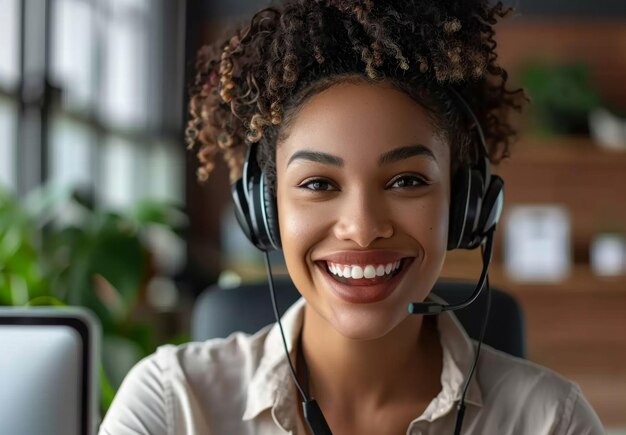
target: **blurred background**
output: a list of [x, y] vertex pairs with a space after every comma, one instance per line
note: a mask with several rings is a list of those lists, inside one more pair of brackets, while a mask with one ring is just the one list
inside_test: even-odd
[[[231, 285], [265, 278], [262, 259], [240, 234], [232, 213], [226, 166], [219, 164], [206, 186], [195, 182], [196, 158], [184, 149], [183, 132], [186, 117], [187, 87], [193, 77], [194, 56], [200, 46], [216, 39], [228, 27], [268, 2], [248, 0], [0, 0], [0, 305], [82, 305], [95, 311], [103, 325], [102, 409], [106, 408], [130, 367], [161, 344], [190, 341], [190, 318], [196, 297], [211, 284]], [[506, 180], [506, 204], [496, 243], [490, 282], [517, 297], [526, 315], [529, 359], [551, 368], [578, 383], [611, 434], [626, 433], [626, 85], [626, 3], [618, 0], [520, 0], [504, 2], [516, 6], [516, 14], [496, 27], [500, 64], [509, 70], [512, 84], [525, 87], [534, 102], [519, 121], [523, 132], [509, 159], [496, 169]], [[476, 252], [451, 252], [443, 270], [446, 277], [477, 279], [481, 260]], [[279, 255], [274, 259], [278, 273], [284, 272]]]

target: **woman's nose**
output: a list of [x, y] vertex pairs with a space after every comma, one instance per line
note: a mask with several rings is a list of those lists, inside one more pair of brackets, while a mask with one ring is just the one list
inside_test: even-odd
[[369, 246], [376, 240], [380, 238], [390, 238], [394, 231], [390, 214], [387, 207], [382, 199], [370, 194], [365, 193], [361, 193], [343, 201], [334, 231], [336, 237], [341, 240], [352, 240], [361, 247], [365, 247]]

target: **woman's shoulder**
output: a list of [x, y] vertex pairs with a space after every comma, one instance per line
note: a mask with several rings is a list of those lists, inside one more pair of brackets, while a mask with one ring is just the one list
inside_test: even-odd
[[154, 360], [160, 367], [177, 368], [189, 375], [199, 371], [204, 374], [211, 368], [215, 369], [225, 365], [232, 368], [234, 365], [242, 363], [252, 368], [263, 358], [265, 343], [270, 326], [269, 326], [252, 335], [240, 332], [236, 332], [225, 338], [215, 338], [200, 342], [190, 342], [178, 345], [164, 345], [159, 347], [155, 353], [147, 358]]
[[[120, 387], [100, 429], [102, 434], [120, 433], [121, 428], [135, 434], [167, 434], [172, 427], [183, 426], [187, 428], [209, 428], [207, 417], [217, 410], [240, 412], [245, 403], [235, 403], [233, 398], [245, 397], [245, 390], [263, 355], [265, 341], [269, 326], [252, 335], [235, 333], [226, 338], [213, 339], [202, 342], [191, 342], [179, 345], [164, 345], [135, 365], [127, 375]], [[222, 395], [225, 390], [235, 394]]]
[[143, 360], [136, 368], [140, 371], [144, 370], [147, 377], [158, 376], [162, 381], [166, 390], [171, 389], [170, 397], [185, 395], [197, 397], [208, 407], [216, 400], [224, 400], [218, 396], [213, 397], [213, 392], [227, 390], [240, 392], [245, 395], [244, 391], [248, 383], [254, 376], [265, 354], [265, 345], [270, 325], [254, 334], [236, 332], [225, 338], [215, 338], [200, 342], [190, 342], [178, 345], [164, 345], [159, 347], [156, 352]]
[[481, 362], [480, 369], [482, 374], [481, 381], [481, 387], [485, 389], [484, 393], [496, 388], [522, 388], [531, 393], [551, 393], [560, 397], [571, 390], [576, 385], [552, 369], [523, 358], [517, 357], [483, 344], [481, 351]]
[[[525, 416], [530, 420], [535, 419], [534, 424], [550, 424], [555, 431], [549, 433], [571, 433], [572, 428], [578, 427], [598, 430], [584, 433], [602, 433], [602, 426], [597, 416], [580, 389], [579, 385], [551, 369], [531, 361], [513, 356], [485, 345], [481, 352], [481, 360], [478, 376], [484, 405], [506, 408], [507, 415], [518, 415], [523, 421]], [[536, 421], [537, 416], [545, 416], [544, 423]]]

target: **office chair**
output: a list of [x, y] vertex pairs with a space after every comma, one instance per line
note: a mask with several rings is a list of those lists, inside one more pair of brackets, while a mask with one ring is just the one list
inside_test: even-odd
[[[192, 337], [194, 341], [202, 341], [213, 338], [224, 337], [235, 331], [253, 333], [265, 326], [275, 322], [269, 291], [268, 284], [263, 282], [225, 289], [215, 285], [208, 288], [198, 297], [193, 310], [192, 321]], [[491, 308], [484, 343], [514, 356], [526, 358], [525, 330], [523, 313], [520, 305], [511, 295], [492, 287], [491, 292]], [[472, 305], [454, 312], [470, 337], [478, 340], [484, 314], [487, 295], [484, 291]], [[433, 292], [450, 304], [459, 302], [469, 297], [475, 287], [474, 283], [452, 280], [443, 280], [436, 283]], [[289, 279], [275, 280], [275, 289], [280, 315], [301, 296]]]

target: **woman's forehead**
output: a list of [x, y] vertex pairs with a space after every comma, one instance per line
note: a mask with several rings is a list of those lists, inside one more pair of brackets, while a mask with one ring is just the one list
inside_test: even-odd
[[449, 161], [449, 148], [442, 138], [441, 132], [434, 126], [425, 110], [406, 94], [387, 84], [355, 83], [341, 83], [309, 98], [299, 110], [290, 124], [288, 134], [278, 147], [276, 156], [280, 159], [289, 159], [293, 154], [303, 150], [328, 152], [341, 157], [357, 150], [363, 152], [369, 151], [377, 156], [396, 148], [417, 145], [430, 149], [436, 158], [442, 162]]

